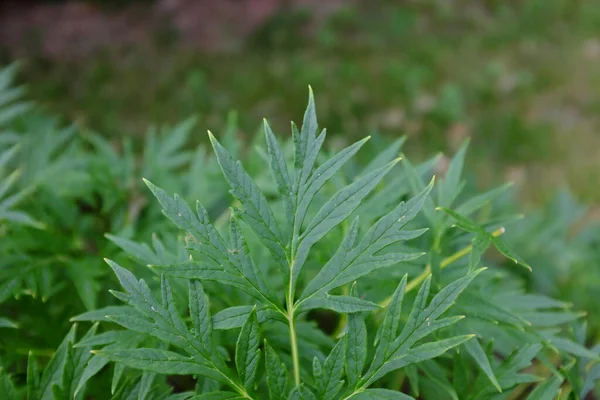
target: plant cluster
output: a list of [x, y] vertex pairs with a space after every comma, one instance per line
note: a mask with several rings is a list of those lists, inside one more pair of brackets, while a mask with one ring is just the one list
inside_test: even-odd
[[[190, 119], [168, 130], [150, 130], [139, 151], [129, 138], [115, 145], [97, 134], [66, 128], [21, 100], [23, 89], [11, 87], [14, 66], [0, 73], [0, 172], [0, 216], [2, 243], [0, 250], [0, 392], [6, 399], [411, 399], [585, 399], [600, 376], [600, 347], [589, 346], [597, 331], [588, 332], [584, 315], [566, 301], [549, 296], [562, 286], [580, 266], [592, 260], [597, 248], [590, 233], [566, 239], [573, 215], [567, 214], [549, 230], [546, 217], [522, 225], [508, 194], [510, 184], [477, 194], [463, 176], [466, 141], [441, 174], [436, 174], [439, 155], [415, 165], [400, 153], [404, 138], [380, 148], [369, 147], [367, 137], [335, 153], [325, 148], [326, 131], [319, 129], [312, 91], [301, 127], [291, 124], [292, 139], [279, 141], [266, 121], [246, 153], [237, 140], [233, 115], [224, 135], [209, 135], [214, 157], [201, 146], [194, 153], [184, 149], [195, 122]], [[538, 230], [554, 232], [555, 247], [548, 250]], [[370, 148], [372, 153], [366, 166], [356, 161], [355, 154]], [[589, 286], [600, 274], [587, 273]], [[568, 249], [571, 257], [554, 257]]]

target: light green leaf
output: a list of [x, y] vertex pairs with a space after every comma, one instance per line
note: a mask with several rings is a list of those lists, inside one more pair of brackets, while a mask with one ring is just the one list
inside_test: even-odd
[[513, 186], [513, 183], [509, 182], [499, 187], [473, 197], [456, 207], [456, 212], [461, 215], [469, 215], [479, 210], [487, 204], [504, 194], [507, 190]]
[[461, 178], [467, 147], [468, 149], [469, 141], [467, 138], [450, 162], [444, 178], [440, 186], [440, 195], [439, 204], [443, 207], [450, 207], [460, 193], [461, 185]]
[[468, 352], [475, 361], [480, 368], [486, 375], [494, 386], [499, 392], [503, 392], [494, 374], [494, 372], [491, 366], [488, 358], [485, 352], [481, 346], [478, 340], [470, 340], [465, 343], [465, 347]]
[[317, 400], [317, 398], [314, 394], [304, 383], [300, 383], [300, 384], [292, 389], [287, 398], [289, 400]]
[[491, 244], [491, 236], [486, 233], [481, 234], [477, 234], [472, 240], [472, 248], [470, 253], [469, 262], [469, 271], [471, 272], [475, 270], [479, 264], [480, 260], [484, 253]]
[[241, 399], [245, 398], [238, 393], [234, 392], [218, 391], [214, 391], [216, 392], [211, 392], [198, 395], [190, 397], [188, 400], [233, 400]]
[[287, 398], [289, 388], [289, 376], [287, 368], [280, 360], [277, 354], [265, 340], [265, 354], [266, 378], [269, 394], [271, 400], [282, 400]]
[[107, 315], [116, 316], [121, 315], [125, 316], [130, 315], [134, 312], [135, 308], [128, 306], [108, 306], [103, 308], [102, 308], [85, 312], [74, 317], [70, 319], [71, 322], [86, 321], [104, 321], [109, 322], [110, 320], [106, 318]]
[[261, 352], [259, 348], [260, 342], [260, 331], [256, 315], [256, 311], [254, 308], [242, 328], [236, 344], [235, 359], [238, 375], [243, 384], [246, 389], [251, 389], [254, 385], [259, 366]]
[[551, 378], [547, 379], [536, 387], [527, 398], [527, 400], [551, 400], [556, 399], [560, 392], [560, 388], [564, 379], [561, 375], [555, 374]]
[[17, 323], [9, 319], [0, 317], [0, 328], [18, 328], [18, 327]]
[[583, 400], [590, 391], [594, 388], [596, 381], [600, 380], [600, 363], [597, 363], [590, 369], [586, 377], [581, 390], [580, 396]]

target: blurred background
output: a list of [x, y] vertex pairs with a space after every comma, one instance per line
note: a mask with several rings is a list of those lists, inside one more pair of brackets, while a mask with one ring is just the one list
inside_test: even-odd
[[35, 1], [13, 0], [0, 4], [0, 65], [20, 60], [19, 81], [27, 84], [29, 97], [50, 113], [111, 138], [141, 137], [150, 124], [173, 123], [194, 115], [200, 118], [195, 140], [205, 141], [205, 128], [219, 133], [229, 110], [236, 110], [241, 133], [255, 132], [263, 116], [268, 118], [279, 134], [289, 134], [289, 119], [299, 121], [306, 102], [308, 84], [315, 90], [320, 123], [340, 144], [375, 132], [392, 137], [408, 135], [406, 153], [414, 158], [440, 151], [451, 154], [468, 135], [473, 139], [468, 164], [484, 187], [503, 180], [515, 181], [525, 204], [542, 202], [560, 187], [569, 187], [577, 198], [593, 205], [600, 201], [600, 2], [593, 0], [407, 0], [403, 1], [297, 0], [55, 0]]

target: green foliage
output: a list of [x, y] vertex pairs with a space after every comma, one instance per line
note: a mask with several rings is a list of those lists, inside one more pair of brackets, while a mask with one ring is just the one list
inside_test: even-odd
[[[291, 140], [280, 141], [266, 121], [250, 152], [244, 152], [236, 139], [233, 113], [224, 135], [209, 135], [214, 157], [201, 148], [189, 153], [185, 144], [195, 123], [191, 119], [164, 131], [151, 130], [143, 143], [141, 157], [127, 138], [117, 147], [99, 135], [60, 127], [56, 121], [34, 111], [25, 111], [2, 131], [2, 236], [0, 278], [2, 293], [0, 385], [7, 398], [54, 399], [112, 398], [117, 399], [482, 399], [527, 396], [531, 399], [584, 398], [599, 378], [600, 352], [589, 344], [598, 331], [588, 331], [583, 315], [538, 283], [538, 256], [548, 253], [522, 244], [538, 244], [535, 238], [520, 242], [510, 235], [530, 231], [516, 224], [507, 195], [509, 184], [475, 195], [463, 172], [468, 143], [464, 144], [437, 178], [432, 177], [439, 157], [415, 165], [400, 153], [404, 138], [381, 150], [364, 139], [334, 153], [325, 146], [326, 131], [319, 129], [312, 90], [301, 128], [293, 124]], [[76, 340], [76, 326], [92, 324], [86, 333]], [[358, 162], [355, 155], [372, 150], [368, 163]], [[450, 86], [446, 95], [451, 99], [461, 94]], [[23, 170], [22, 179], [10, 178], [17, 167]], [[528, 267], [527, 258], [533, 269], [514, 268], [515, 262]], [[458, 118], [458, 108], [443, 118]], [[584, 239], [576, 243], [591, 252]], [[108, 269], [99, 261], [105, 256]]]

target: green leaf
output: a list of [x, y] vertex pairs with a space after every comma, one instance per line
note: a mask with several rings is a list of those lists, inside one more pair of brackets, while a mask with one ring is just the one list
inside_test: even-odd
[[475, 270], [479, 264], [480, 260], [484, 253], [491, 244], [491, 236], [485, 233], [483, 234], [479, 234], [474, 237], [472, 241], [472, 248], [470, 253], [469, 262], [469, 271], [471, 272]]
[[340, 190], [330, 199], [323, 205], [301, 235], [292, 272], [294, 282], [296, 281], [312, 246], [325, 236], [331, 230], [347, 218], [360, 204], [363, 198], [367, 196], [387, 173], [394, 167], [399, 160], [395, 160], [387, 165], [357, 180], [350, 185]]
[[212, 338], [213, 329], [213, 325], [210, 313], [210, 306], [208, 298], [205, 293], [200, 281], [196, 280], [189, 280], [189, 305], [192, 324], [192, 331], [195, 336], [199, 338], [205, 347], [212, 350], [214, 346]]
[[527, 400], [552, 400], [556, 398], [560, 392], [560, 388], [564, 380], [564, 379], [561, 375], [555, 374], [551, 378], [546, 380], [535, 388], [527, 398]]
[[286, 399], [289, 391], [289, 376], [287, 368], [280, 360], [278, 355], [265, 339], [265, 355], [266, 379], [269, 392], [269, 396], [271, 400], [279, 400]]
[[218, 391], [214, 391], [216, 392], [211, 392], [198, 395], [191, 397], [187, 400], [233, 400], [241, 399], [245, 398], [238, 393], [234, 392]]
[[307, 311], [313, 309], [328, 309], [340, 313], [352, 313], [368, 311], [372, 311], [380, 308], [377, 304], [351, 296], [347, 296], [339, 295], [341, 296], [325, 294], [323, 297], [313, 297], [301, 303], [301, 304], [298, 308], [298, 312]]
[[414, 398], [410, 396], [397, 391], [390, 390], [386, 389], [367, 389], [363, 391], [355, 394], [348, 398], [348, 400], [410, 400], [414, 400]]
[[285, 160], [283, 154], [271, 129], [265, 118], [264, 123], [264, 129], [271, 170], [277, 186], [278, 191], [283, 201], [285, 213], [288, 220], [288, 223], [293, 224], [294, 216], [293, 197], [293, 184], [290, 178]]
[[111, 321], [105, 317], [108, 315], [114, 316], [121, 315], [125, 316], [131, 314], [134, 310], [134, 308], [129, 306], [110, 306], [94, 310], [88, 311], [71, 318], [70, 321], [72, 322], [85, 321], [104, 321], [108, 322]]
[[307, 182], [299, 187], [298, 200], [298, 206], [296, 212], [295, 223], [296, 235], [298, 235], [300, 229], [303, 224], [310, 205], [318, 192], [341, 168], [348, 161], [352, 158], [369, 139], [368, 137], [347, 147], [329, 159], [316, 169]]
[[67, 359], [67, 352], [70, 345], [74, 342], [75, 336], [75, 325], [73, 325], [70, 331], [65, 337], [48, 363], [40, 379], [38, 397], [41, 400], [49, 400], [53, 399], [52, 388], [55, 385], [61, 385], [63, 373]]
[[467, 218], [450, 209], [443, 207], [439, 207], [435, 209], [443, 211], [454, 219], [456, 223], [456, 226], [468, 232], [477, 233], [485, 233], [484, 229], [471, 221]]
[[9, 319], [0, 317], [0, 328], [18, 328], [18, 327], [17, 323]]
[[261, 352], [259, 348], [260, 342], [260, 331], [255, 309], [253, 309], [247, 320], [242, 327], [241, 331], [236, 344], [235, 359], [238, 375], [243, 384], [246, 389], [251, 389], [254, 385], [259, 366]]
[[339, 340], [323, 364], [323, 373], [321, 378], [317, 383], [320, 395], [325, 399], [333, 399], [339, 392], [343, 384], [342, 378], [345, 359], [345, 340]]
[[[255, 307], [253, 306], [235, 306], [223, 310], [215, 314], [212, 319], [214, 329], [219, 330], [224, 330], [233, 329], [241, 327], [248, 318], [249, 315]], [[259, 325], [269, 320], [276, 319], [286, 323], [286, 321], [280, 313], [271, 309], [264, 308], [256, 310], [257, 318]]]
[[368, 164], [361, 172], [360, 175], [364, 175], [384, 166], [395, 159], [398, 158], [400, 150], [402, 146], [406, 141], [407, 137], [406, 136], [402, 136], [386, 146], [384, 150], [378, 153]]
[[459, 194], [462, 186], [460, 182], [466, 153], [469, 143], [468, 138], [462, 145], [450, 162], [443, 181], [440, 186], [440, 197], [439, 202], [442, 207], [450, 207]]
[[494, 374], [494, 372], [491, 366], [488, 358], [480, 344], [478, 340], [470, 340], [465, 343], [465, 347], [468, 352], [475, 361], [480, 368], [486, 375], [494, 386], [499, 392], [503, 392]]
[[375, 343], [377, 345], [377, 353], [381, 353], [380, 356], [387, 356], [388, 352], [389, 346], [396, 337], [398, 333], [398, 329], [401, 315], [402, 303], [405, 291], [407, 280], [407, 275], [405, 274], [393, 295], [387, 307], [385, 315], [376, 336]]
[[358, 221], [354, 221], [347, 235], [334, 255], [309, 283], [300, 297], [299, 302], [304, 301], [308, 298], [354, 281], [363, 276], [378, 269], [402, 262], [412, 260], [422, 255], [423, 253], [404, 254], [391, 252], [383, 255], [376, 254], [388, 246], [417, 237], [426, 231], [424, 230], [410, 231], [400, 231], [403, 227], [415, 217], [422, 207], [433, 186], [433, 181], [420, 193], [407, 202], [399, 204], [395, 209], [378, 220], [368, 231], [358, 245], [355, 246], [358, 225]]
[[300, 383], [300, 384], [292, 389], [287, 398], [289, 400], [318, 400], [314, 394], [304, 383]]
[[586, 377], [581, 390], [580, 396], [583, 400], [590, 391], [594, 388], [596, 381], [600, 380], [600, 363], [597, 363], [590, 369]]
[[16, 400], [18, 399], [16, 390], [9, 376], [5, 373], [3, 369], [0, 368], [0, 390], [4, 399], [9, 400]]
[[40, 389], [40, 376], [39, 367], [37, 362], [33, 355], [32, 351], [29, 351], [28, 357], [27, 372], [26, 387], [27, 385], [27, 399], [37, 399], [38, 394]]
[[218, 373], [202, 360], [184, 356], [170, 351], [145, 348], [137, 349], [119, 349], [113, 350], [105, 349], [93, 351], [93, 353], [112, 361], [119, 362], [129, 367], [146, 371], [151, 371], [163, 374], [182, 375], [189, 375], [198, 374], [225, 383], [222, 375]]
[[347, 379], [348, 388], [354, 389], [360, 380], [366, 362], [367, 354], [367, 328], [364, 319], [364, 315], [360, 313], [348, 314], [348, 323], [347, 332], [345, 336], [345, 371]]
[[504, 194], [507, 190], [513, 186], [513, 183], [506, 183], [506, 184], [479, 195], [474, 196], [460, 205], [456, 207], [456, 212], [461, 215], [469, 215], [479, 210], [487, 204]]
[[263, 194], [244, 169], [239, 161], [235, 163], [230, 155], [219, 143], [213, 135], [209, 132], [209, 136], [222, 171], [230, 186], [232, 195], [239, 200], [244, 208], [242, 215], [242, 219], [253, 229], [262, 242], [269, 250], [277, 262], [287, 266], [286, 259], [285, 240], [279, 230], [272, 210]]
[[141, 378], [140, 384], [140, 388], [137, 396], [138, 400], [145, 400], [149, 395], [152, 388], [153, 383], [156, 378], [157, 374], [156, 372], [144, 371]]

